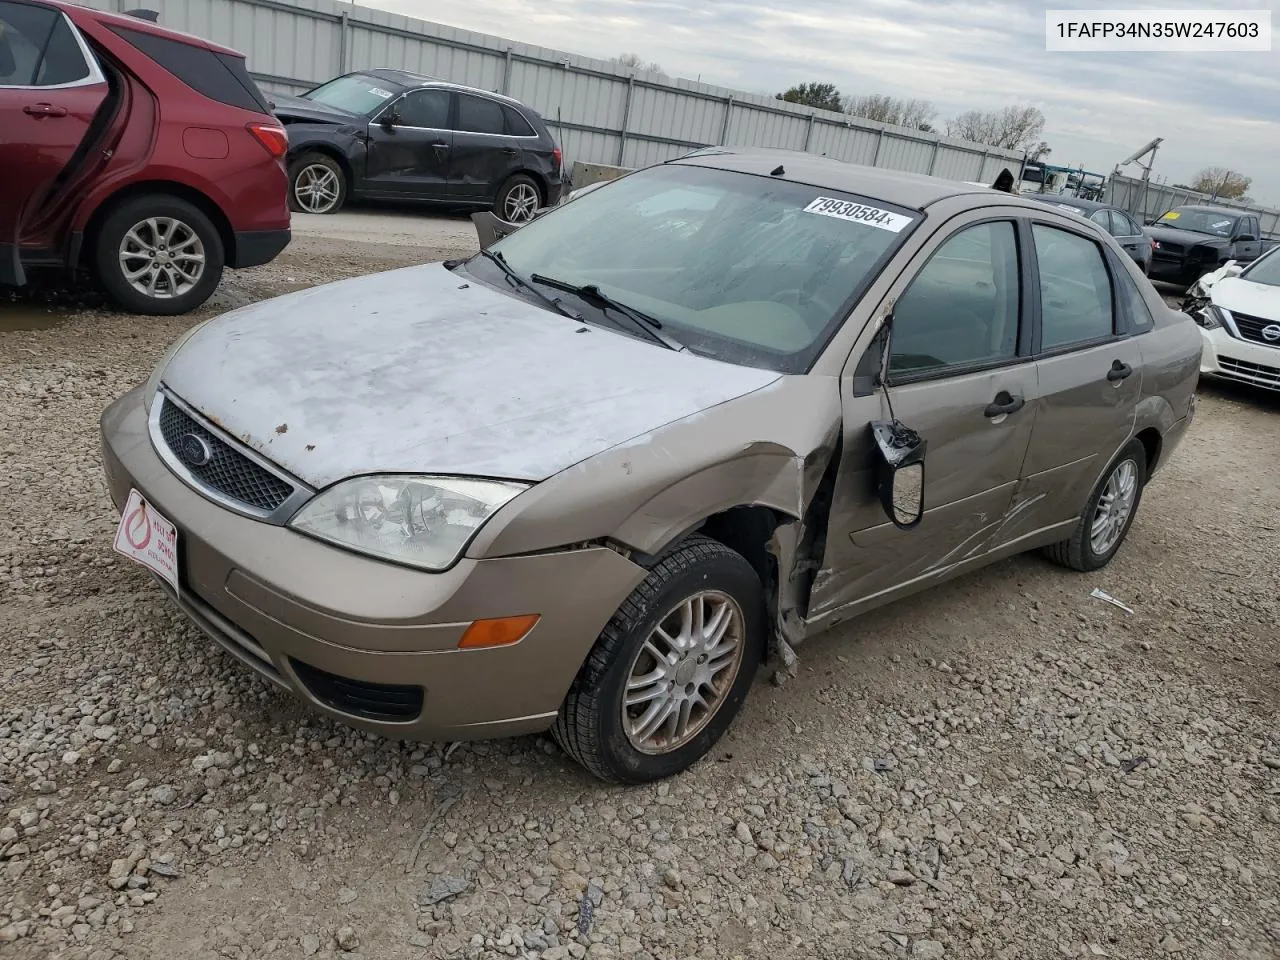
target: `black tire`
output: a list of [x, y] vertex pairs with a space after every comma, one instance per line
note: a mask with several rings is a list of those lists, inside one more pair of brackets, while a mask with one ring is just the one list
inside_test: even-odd
[[[146, 315], [167, 316], [183, 314], [200, 306], [208, 299], [221, 280], [225, 259], [222, 236], [207, 215], [190, 202], [168, 194], [145, 194], [126, 199], [108, 214], [96, 234], [91, 252], [95, 276], [110, 298], [125, 311]], [[142, 284], [155, 275], [154, 294], [138, 289], [126, 271], [127, 266], [134, 270], [145, 268], [149, 260], [155, 262], [145, 251], [148, 247], [126, 240], [131, 231], [162, 255], [172, 258], [170, 268], [157, 263], [152, 272], [137, 278]], [[205, 258], [195, 281], [184, 288], [177, 269], [180, 258], [175, 251], [180, 247], [192, 253], [198, 246], [187, 242], [192, 233], [197, 240]], [[162, 233], [156, 236], [147, 223], [156, 219]], [[173, 251], [162, 240], [174, 238]], [[185, 260], [182, 264], [190, 271], [195, 265]]]
[[[761, 581], [752, 566], [740, 555], [716, 541], [695, 534], [662, 558], [629, 596], [603, 630], [574, 681], [551, 733], [567, 754], [601, 780], [641, 783], [669, 777], [693, 765], [710, 751], [730, 725], [746, 697], [765, 650], [767, 620]], [[743, 646], [736, 676], [703, 728], [686, 743], [666, 753], [646, 753], [634, 747], [623, 727], [622, 715], [627, 679], [638, 654], [656, 627], [683, 602], [701, 590], [716, 590], [735, 600], [743, 616]]]
[[[1134, 439], [1127, 444], [1108, 467], [1091, 494], [1077, 526], [1070, 539], [1044, 548], [1044, 554], [1054, 563], [1081, 572], [1091, 572], [1100, 569], [1109, 563], [1124, 542], [1140, 505], [1147, 478], [1147, 459], [1145, 449], [1141, 441]], [[1111, 546], [1102, 553], [1096, 553], [1092, 542], [1091, 531], [1100, 502], [1105, 492], [1109, 480], [1126, 461], [1132, 461], [1136, 469], [1136, 486], [1133, 503], [1119, 535]]]
[[[536, 182], [529, 175], [517, 174], [509, 178], [498, 192], [493, 209], [494, 215], [506, 222], [525, 223], [532, 215], [544, 202], [542, 191]], [[510, 219], [508, 205], [519, 206], [522, 212], [518, 219]], [[533, 207], [528, 207], [528, 201], [533, 198]]]
[[[340, 164], [330, 156], [316, 152], [307, 152], [294, 159], [288, 166], [288, 202], [290, 211], [323, 215], [336, 213], [341, 210], [347, 200], [348, 192], [347, 178]], [[328, 199], [310, 189], [323, 183], [336, 190], [336, 198]], [[312, 199], [299, 199], [300, 188], [308, 193]], [[306, 182], [300, 185], [299, 179], [307, 174]]]

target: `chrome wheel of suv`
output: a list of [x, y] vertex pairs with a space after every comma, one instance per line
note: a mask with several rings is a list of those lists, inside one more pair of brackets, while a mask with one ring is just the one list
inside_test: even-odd
[[196, 287], [204, 274], [206, 258], [204, 246], [198, 234], [190, 225], [175, 217], [147, 217], [136, 223], [126, 232], [119, 245], [118, 255], [123, 276], [133, 289], [150, 298], [165, 299], [180, 297]]
[[302, 168], [294, 179], [293, 188], [294, 197], [299, 208], [304, 212], [316, 214], [323, 214], [331, 212], [338, 202], [341, 195], [341, 189], [337, 174], [327, 165], [320, 163], [312, 163]]

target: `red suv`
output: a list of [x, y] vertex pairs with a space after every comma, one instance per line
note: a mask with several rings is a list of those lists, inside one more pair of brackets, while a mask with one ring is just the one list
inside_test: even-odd
[[290, 241], [286, 170], [287, 137], [237, 52], [158, 26], [143, 17], [108, 13], [57, 0], [0, 0], [0, 284], [23, 285], [31, 268], [50, 266], [89, 270], [121, 308], [143, 314], [181, 314], [202, 304], [215, 289], [224, 267], [247, 267], [271, 261]]

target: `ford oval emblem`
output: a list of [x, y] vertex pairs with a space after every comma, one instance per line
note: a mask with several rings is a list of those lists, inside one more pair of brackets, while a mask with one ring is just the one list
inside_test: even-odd
[[1280, 324], [1273, 324], [1263, 328], [1261, 334], [1264, 339], [1270, 342], [1280, 341]]
[[210, 446], [205, 439], [194, 433], [187, 433], [180, 438], [178, 446], [178, 452], [182, 460], [192, 467], [202, 467], [206, 465], [212, 460], [213, 452]]

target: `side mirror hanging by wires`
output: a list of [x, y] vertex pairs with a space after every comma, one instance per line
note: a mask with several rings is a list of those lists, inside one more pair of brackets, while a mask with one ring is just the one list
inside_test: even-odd
[[919, 525], [924, 516], [925, 457], [927, 443], [918, 433], [896, 418], [893, 410], [887, 373], [891, 350], [893, 316], [891, 312], [884, 320], [879, 385], [884, 393], [890, 416], [889, 420], [872, 420], [869, 424], [876, 459], [875, 480], [878, 497], [889, 520], [901, 529], [908, 530]]

